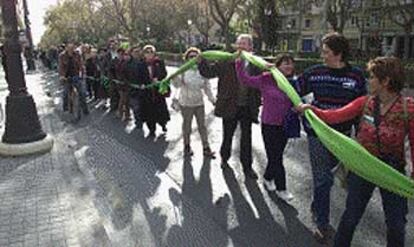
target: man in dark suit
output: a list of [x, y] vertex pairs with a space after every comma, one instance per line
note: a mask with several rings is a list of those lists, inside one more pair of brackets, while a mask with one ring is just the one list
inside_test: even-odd
[[[240, 124], [241, 131], [240, 148], [240, 160], [246, 177], [253, 179], [257, 179], [257, 175], [252, 168], [252, 150], [251, 131], [252, 123], [258, 123], [258, 118], [259, 108], [261, 101], [259, 92], [255, 89], [244, 86], [239, 83], [236, 73], [234, 61], [216, 62], [209, 62], [201, 60], [198, 67], [201, 75], [207, 78], [211, 78], [218, 77], [218, 84], [217, 101], [215, 107], [215, 116], [223, 118], [223, 138], [220, 151], [221, 159], [221, 165], [223, 169], [229, 167], [227, 162], [231, 155], [232, 140], [238, 124]], [[242, 34], [237, 37], [236, 45], [238, 50], [242, 50], [250, 52], [253, 50], [253, 43], [252, 36], [247, 34]], [[249, 74], [256, 75], [260, 73], [258, 69], [252, 65], [246, 64]]]

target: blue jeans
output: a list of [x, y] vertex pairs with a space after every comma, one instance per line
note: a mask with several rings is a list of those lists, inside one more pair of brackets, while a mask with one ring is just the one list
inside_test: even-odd
[[333, 174], [332, 174], [331, 170], [337, 165], [338, 161], [330, 151], [326, 149], [317, 137], [308, 135], [308, 142], [309, 148], [310, 160], [313, 176], [313, 201], [311, 207], [312, 212], [315, 218], [315, 222], [318, 228], [324, 228], [328, 226], [330, 221], [330, 192], [334, 182]]
[[[346, 204], [346, 208], [343, 214], [336, 234], [334, 247], [349, 247], [351, 244], [354, 232], [363, 214], [376, 186], [360, 177], [350, 172], [348, 179], [348, 194]], [[404, 198], [394, 193], [381, 189], [380, 190], [383, 208], [385, 215], [385, 220], [387, 228], [387, 247], [403, 247], [405, 239], [405, 226], [407, 221], [406, 218], [408, 211], [407, 199]]]
[[63, 110], [66, 111], [68, 107], [68, 96], [70, 89], [71, 91], [71, 86], [74, 86], [77, 90], [79, 94], [80, 104], [80, 106], [83, 111], [84, 112], [88, 112], [88, 110], [86, 102], [86, 96], [84, 87], [82, 85], [81, 81], [79, 77], [70, 77], [67, 82], [64, 83], [63, 100]]

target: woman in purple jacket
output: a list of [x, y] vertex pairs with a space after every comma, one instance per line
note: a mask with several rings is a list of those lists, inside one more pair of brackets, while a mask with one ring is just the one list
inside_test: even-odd
[[[262, 128], [262, 134], [268, 161], [267, 167], [264, 176], [264, 183], [267, 190], [271, 191], [275, 191], [280, 198], [286, 201], [293, 199], [293, 195], [287, 191], [285, 169], [283, 165], [283, 153], [287, 143], [288, 137], [284, 128], [286, 117], [292, 107], [292, 104], [288, 97], [278, 88], [272, 76], [269, 72], [265, 72], [257, 76], [249, 76], [244, 69], [244, 62], [238, 59], [236, 62], [236, 70], [240, 82], [251, 87], [258, 88], [261, 92], [263, 107], [261, 116]], [[294, 70], [294, 59], [289, 55], [285, 54], [278, 57], [276, 61], [277, 68], [288, 78], [293, 76]]]

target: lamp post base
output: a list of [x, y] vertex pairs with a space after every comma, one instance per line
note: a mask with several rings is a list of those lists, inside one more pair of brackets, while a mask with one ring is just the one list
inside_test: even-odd
[[46, 137], [41, 140], [33, 142], [28, 143], [16, 144], [12, 144], [1, 142], [0, 143], [0, 156], [20, 156], [41, 153], [45, 153], [50, 151], [53, 146], [54, 140], [53, 142], [53, 138], [49, 135], [46, 136]]
[[6, 114], [5, 131], [2, 138], [2, 142], [10, 144], [17, 144], [28, 143], [38, 141], [43, 139], [47, 136], [43, 131], [38, 117], [36, 108], [34, 100], [30, 94], [25, 93], [21, 95], [11, 95], [7, 96], [6, 105]]

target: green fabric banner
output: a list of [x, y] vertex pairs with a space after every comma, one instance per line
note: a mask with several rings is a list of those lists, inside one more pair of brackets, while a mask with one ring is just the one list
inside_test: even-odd
[[[305, 111], [305, 116], [311, 125], [321, 142], [344, 164], [346, 168], [370, 182], [378, 186], [410, 199], [414, 198], [414, 180], [400, 173], [368, 152], [367, 150], [354, 140], [331, 128], [321, 120], [309, 109]], [[277, 68], [266, 66], [267, 62], [261, 58], [246, 52], [242, 52], [241, 57], [263, 70], [269, 70], [275, 80], [277, 85], [290, 99], [295, 106], [301, 103], [301, 99], [295, 90], [281, 72]], [[181, 66], [177, 71], [161, 81], [147, 85], [141, 89], [158, 86], [161, 94], [168, 92], [171, 79], [176, 76], [183, 73], [197, 64], [195, 57]], [[206, 51], [201, 54], [202, 58], [207, 60], [224, 61], [234, 59], [239, 55], [220, 51]]]
[[[305, 116], [311, 125], [318, 137], [325, 146], [329, 150], [344, 164], [346, 168], [365, 179], [383, 188], [408, 198], [414, 198], [414, 181], [410, 178], [400, 173], [396, 170], [368, 152], [367, 150], [354, 140], [331, 128], [321, 120], [309, 109], [305, 111]], [[291, 100], [296, 107], [301, 102], [301, 99], [289, 82], [280, 71], [273, 67], [270, 70], [278, 86]], [[242, 57], [260, 68], [265, 69], [267, 62], [260, 58], [252, 55], [246, 52], [242, 52]]]

